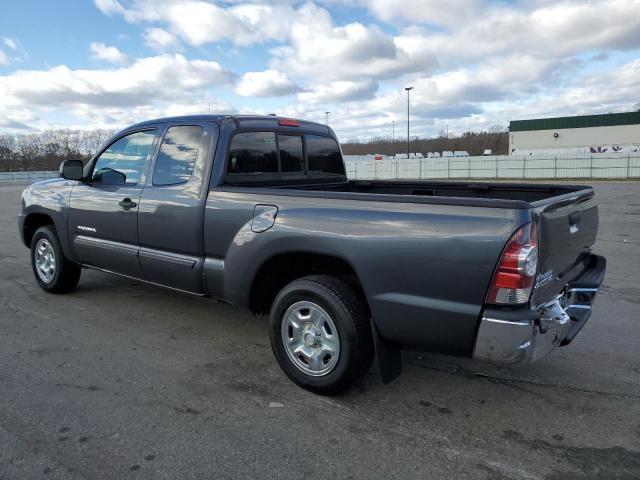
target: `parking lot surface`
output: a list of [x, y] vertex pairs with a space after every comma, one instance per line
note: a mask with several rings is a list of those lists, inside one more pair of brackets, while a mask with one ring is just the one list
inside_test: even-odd
[[473, 361], [418, 352], [404, 352], [404, 374], [392, 384], [383, 386], [374, 370], [353, 391], [335, 398], [320, 397], [294, 386], [280, 370], [269, 346], [267, 319], [237, 308], [85, 269], [76, 292], [58, 297], [41, 291], [33, 278], [27, 249], [20, 243], [16, 221], [22, 185], [0, 185], [0, 479], [126, 479], [301, 478], [542, 479], [640, 479], [640, 183], [594, 183], [600, 207], [600, 229], [595, 251], [607, 257], [609, 270], [590, 321], [573, 343], [529, 367], [498, 368]]

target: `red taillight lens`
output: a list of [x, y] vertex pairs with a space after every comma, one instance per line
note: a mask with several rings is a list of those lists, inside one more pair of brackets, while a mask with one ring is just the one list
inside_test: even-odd
[[299, 127], [299, 121], [295, 119], [283, 118], [279, 118], [277, 123], [281, 126], [284, 126]]
[[509, 241], [502, 255], [493, 277], [486, 301], [491, 304], [522, 304], [528, 301], [534, 285], [538, 259], [538, 252], [537, 231], [535, 223], [530, 223], [520, 228]]

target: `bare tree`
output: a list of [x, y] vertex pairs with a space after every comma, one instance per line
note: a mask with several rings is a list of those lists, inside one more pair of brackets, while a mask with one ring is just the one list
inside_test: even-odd
[[[453, 137], [440, 136], [432, 139], [412, 138], [411, 143], [411, 152], [419, 152], [425, 155], [429, 152], [436, 152], [462, 150], [468, 151], [472, 155], [481, 155], [485, 149], [491, 149], [494, 154], [506, 154], [508, 150], [508, 133], [505, 127], [496, 124], [487, 132], [467, 132], [461, 135]], [[389, 138], [376, 138], [367, 142], [349, 141], [342, 144], [343, 152], [348, 155], [382, 154], [387, 155], [392, 155], [406, 150], [406, 137], [396, 139], [395, 145]]]
[[30, 134], [0, 135], [0, 171], [56, 170], [64, 159], [79, 159], [83, 161], [90, 159], [107, 140], [114, 134], [110, 130], [96, 130], [90, 131], [65, 129], [63, 130], [48, 130], [40, 133]]

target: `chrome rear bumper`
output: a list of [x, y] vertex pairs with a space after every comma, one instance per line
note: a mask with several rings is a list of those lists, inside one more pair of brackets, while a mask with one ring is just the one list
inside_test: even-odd
[[582, 284], [578, 282], [571, 282], [561, 296], [533, 310], [486, 309], [480, 323], [473, 354], [473, 358], [501, 365], [521, 363], [530, 363], [542, 358], [557, 347], [567, 345], [577, 334], [591, 316], [591, 308], [603, 278], [606, 263], [602, 257], [598, 257], [594, 268], [600, 269], [596, 284]]

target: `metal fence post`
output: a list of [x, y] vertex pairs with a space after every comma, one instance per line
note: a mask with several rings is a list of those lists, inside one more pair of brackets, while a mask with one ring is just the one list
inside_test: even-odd
[[557, 157], [558, 156], [554, 157], [554, 179], [557, 179]]
[[526, 157], [523, 156], [522, 160], [523, 160], [522, 173], [522, 177], [524, 180], [525, 176], [525, 169], [526, 161]]
[[627, 159], [626, 177], [627, 179], [630, 178], [630, 154], [628, 154]]
[[374, 161], [374, 179], [376, 180], [378, 179], [377, 174], [377, 169], [378, 171], [377, 164], [378, 166], [377, 161]]
[[499, 178], [498, 175], [498, 158], [496, 157], [494, 157], [495, 167], [495, 177], [496, 179]]
[[591, 156], [590, 159], [590, 177], [588, 178], [593, 178], [593, 156]]
[[395, 179], [399, 179], [399, 172], [398, 174], [399, 166], [399, 162], [396, 158], [395, 163]]

